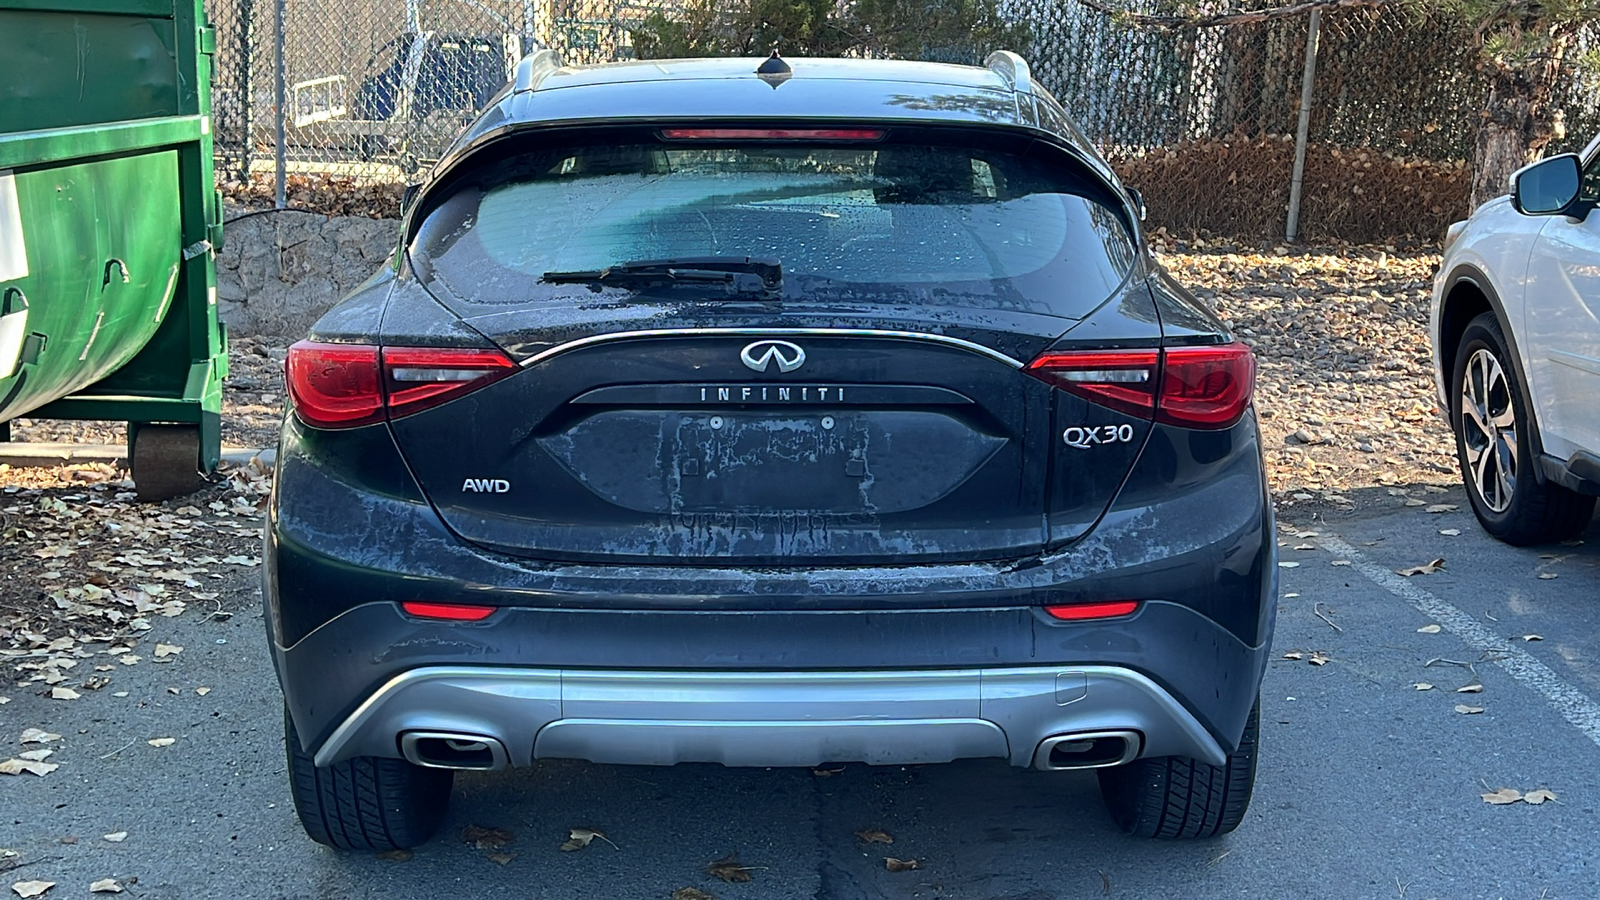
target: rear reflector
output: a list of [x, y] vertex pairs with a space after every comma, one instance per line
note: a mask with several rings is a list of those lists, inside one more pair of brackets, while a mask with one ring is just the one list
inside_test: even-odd
[[1107, 351], [1046, 351], [1029, 363], [1027, 373], [1096, 404], [1149, 420], [1196, 429], [1223, 429], [1238, 423], [1253, 396], [1255, 362], [1248, 345], [1237, 342], [1224, 345], [1171, 347], [1164, 350], [1146, 349]]
[[885, 132], [880, 129], [821, 129], [747, 128], [671, 128], [662, 130], [661, 137], [670, 140], [802, 140], [857, 141], [881, 139]]
[[422, 618], [451, 621], [479, 621], [487, 618], [496, 611], [496, 607], [472, 605], [446, 604], [415, 601], [401, 602], [401, 608], [409, 615]]
[[1044, 607], [1046, 613], [1059, 620], [1076, 621], [1119, 617], [1131, 614], [1138, 608], [1140, 602], [1133, 600], [1049, 606]]
[[299, 419], [314, 427], [332, 429], [366, 425], [418, 412], [485, 386], [517, 370], [514, 362], [499, 350], [440, 348], [381, 347], [302, 341], [290, 346], [287, 361], [287, 383], [294, 410]]

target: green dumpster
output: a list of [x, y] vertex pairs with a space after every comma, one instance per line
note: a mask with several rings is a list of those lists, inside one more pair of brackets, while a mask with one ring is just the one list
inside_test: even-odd
[[131, 470], [141, 498], [160, 499], [188, 492], [216, 468], [220, 449], [221, 386], [227, 367], [226, 342], [215, 304], [214, 254], [221, 242], [220, 205], [213, 182], [209, 84], [214, 37], [199, 0], [0, 0], [0, 439], [9, 439], [9, 422], [18, 416], [127, 421]]

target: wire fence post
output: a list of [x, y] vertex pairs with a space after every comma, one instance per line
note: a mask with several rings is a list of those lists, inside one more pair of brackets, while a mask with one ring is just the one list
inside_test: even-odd
[[1321, 19], [1321, 8], [1315, 8], [1310, 12], [1296, 138], [1295, 154], [1285, 233], [1286, 242], [1295, 243], [1298, 231], [1306, 149], [1317, 60]]
[[276, 0], [274, 16], [275, 66], [275, 207], [281, 209], [287, 207], [286, 192], [287, 139], [286, 128], [287, 107], [286, 88], [286, 35], [285, 20], [286, 0]]

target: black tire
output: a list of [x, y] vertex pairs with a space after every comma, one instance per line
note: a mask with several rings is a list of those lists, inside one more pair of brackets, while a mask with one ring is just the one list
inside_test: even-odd
[[292, 722], [286, 712], [284, 732], [292, 797], [303, 828], [314, 841], [340, 849], [382, 851], [409, 848], [422, 844], [434, 833], [447, 811], [454, 772], [422, 767], [401, 759], [358, 757], [323, 768], [314, 766], [311, 756], [303, 750]]
[[[1469, 323], [1460, 342], [1451, 379], [1451, 422], [1455, 437], [1458, 463], [1471, 506], [1482, 527], [1492, 536], [1518, 546], [1554, 542], [1574, 536], [1586, 527], [1593, 515], [1596, 500], [1537, 477], [1527, 396], [1497, 317], [1492, 312], [1482, 314]], [[1468, 382], [1481, 401], [1468, 410]], [[1509, 412], [1512, 418], [1509, 429], [1493, 421]]]
[[1231, 832], [1242, 822], [1252, 795], [1256, 770], [1260, 702], [1251, 711], [1238, 750], [1220, 767], [1183, 757], [1161, 757], [1137, 760], [1126, 765], [1098, 770], [1101, 795], [1116, 824], [1125, 832], [1142, 837], [1169, 839], [1209, 838]]

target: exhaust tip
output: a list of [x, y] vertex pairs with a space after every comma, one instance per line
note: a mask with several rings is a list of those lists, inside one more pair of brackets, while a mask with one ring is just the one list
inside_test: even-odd
[[1042, 741], [1036, 751], [1034, 762], [1036, 768], [1049, 771], [1093, 769], [1123, 765], [1137, 758], [1143, 740], [1138, 732], [1129, 730], [1109, 731], [1079, 732], [1051, 736]]
[[412, 731], [400, 735], [400, 746], [403, 757], [416, 765], [431, 768], [486, 771], [502, 769], [509, 765], [509, 756], [503, 744], [495, 738], [479, 735], [449, 732], [430, 732]]

